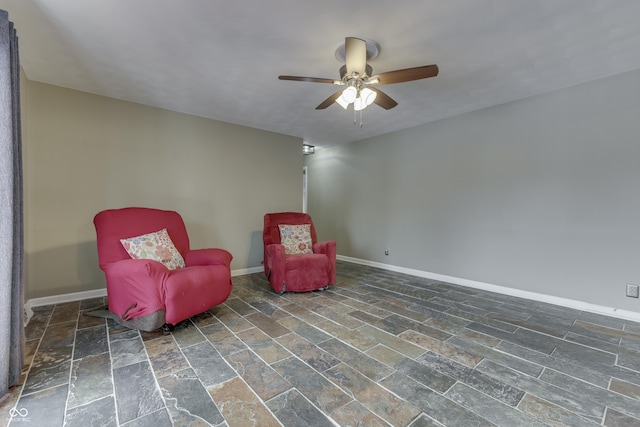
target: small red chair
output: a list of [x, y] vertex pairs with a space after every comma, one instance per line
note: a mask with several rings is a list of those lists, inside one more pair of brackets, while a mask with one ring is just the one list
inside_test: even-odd
[[[328, 287], [336, 283], [336, 241], [330, 241], [318, 242], [315, 228], [310, 215], [305, 213], [289, 212], [280, 212], [264, 214], [263, 240], [264, 246], [264, 272], [274, 291], [279, 293], [312, 291]], [[287, 241], [295, 240], [304, 253], [298, 254], [289, 254], [282, 241], [283, 235]], [[301, 236], [298, 232], [303, 228], [308, 229], [309, 236]], [[288, 229], [294, 230], [292, 233]]]
[[[230, 267], [232, 255], [224, 249], [190, 249], [189, 238], [182, 217], [174, 211], [135, 207], [102, 211], [95, 216], [94, 223], [96, 229], [99, 264], [106, 277], [109, 312], [116, 316], [119, 322], [130, 327], [150, 331], [167, 324], [172, 325], [224, 302], [230, 294], [232, 288]], [[170, 270], [163, 262], [151, 259], [134, 259], [127, 251], [121, 239], [129, 239], [163, 230], [167, 231], [170, 240], [182, 259], [179, 267]]]

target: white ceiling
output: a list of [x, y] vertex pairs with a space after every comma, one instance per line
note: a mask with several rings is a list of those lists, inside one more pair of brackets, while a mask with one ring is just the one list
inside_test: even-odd
[[[21, 62], [28, 79], [294, 136], [319, 146], [343, 143], [378, 135], [631, 70], [640, 69], [640, 0], [385, 0], [255, 0], [251, 1], [203, 0], [0, 0], [0, 9], [7, 10], [19, 33]], [[374, 105], [364, 110], [364, 127], [354, 126], [352, 113], [334, 104], [325, 110], [314, 110], [317, 105], [339, 88], [334, 85], [277, 80], [279, 74], [337, 79], [340, 65], [334, 54], [346, 36], [374, 39], [381, 45], [379, 57], [370, 62], [375, 73], [435, 63], [441, 68], [439, 77], [379, 87], [400, 104], [388, 112]]]

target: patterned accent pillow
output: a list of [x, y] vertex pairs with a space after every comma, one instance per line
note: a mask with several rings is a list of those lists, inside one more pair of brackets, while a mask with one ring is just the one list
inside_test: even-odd
[[285, 255], [306, 254], [313, 254], [311, 234], [310, 233], [310, 224], [289, 225], [279, 224], [281, 243], [285, 248]]
[[123, 246], [132, 259], [149, 259], [161, 262], [170, 270], [185, 267], [184, 259], [178, 251], [171, 240], [166, 229], [160, 231], [120, 240]]

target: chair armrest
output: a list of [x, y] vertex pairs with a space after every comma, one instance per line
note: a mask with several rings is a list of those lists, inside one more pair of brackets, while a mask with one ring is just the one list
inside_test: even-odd
[[336, 241], [326, 241], [322, 242], [318, 242], [313, 245], [313, 253], [326, 254], [330, 259], [335, 261], [336, 257]]
[[131, 319], [145, 316], [164, 308], [163, 296], [164, 292], [164, 285], [170, 273], [166, 266], [157, 261], [142, 259], [127, 259], [110, 263], [104, 266], [104, 270], [107, 281], [107, 289], [109, 304], [109, 310], [124, 319]]
[[265, 258], [264, 262], [265, 266], [265, 271], [268, 280], [277, 292], [282, 292], [282, 287], [285, 280], [285, 250], [283, 245], [279, 244], [270, 244], [265, 247]]
[[212, 248], [207, 248], [203, 249], [197, 249], [188, 251], [184, 255], [184, 259], [186, 266], [195, 266], [218, 265], [224, 265], [229, 267], [233, 258], [232, 254], [224, 249]]
[[107, 264], [104, 268], [105, 274], [120, 276], [136, 274], [142, 274], [151, 276], [164, 273], [169, 271], [165, 265], [158, 261], [147, 259], [126, 259]]
[[331, 268], [330, 275], [330, 284], [336, 284], [336, 241], [325, 241], [323, 242], [318, 242], [313, 245], [313, 253], [324, 254], [329, 258]]

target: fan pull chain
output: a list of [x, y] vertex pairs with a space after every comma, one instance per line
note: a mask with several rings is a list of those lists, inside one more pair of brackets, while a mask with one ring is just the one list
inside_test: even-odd
[[[363, 118], [362, 120], [363, 113], [363, 109], [361, 109], [360, 112], [360, 120], [359, 127], [362, 128], [363, 126]], [[354, 119], [353, 123], [355, 127], [357, 123], [357, 112], [354, 106]]]

